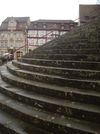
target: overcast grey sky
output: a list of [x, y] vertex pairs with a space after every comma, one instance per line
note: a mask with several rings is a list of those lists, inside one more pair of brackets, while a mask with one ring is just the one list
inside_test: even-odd
[[0, 23], [7, 17], [12, 17], [10, 16], [16, 17], [29, 16], [32, 22], [33, 21], [39, 19], [70, 19], [74, 20], [78, 18], [79, 16], [79, 4], [96, 4], [97, 0], [0, 0]]

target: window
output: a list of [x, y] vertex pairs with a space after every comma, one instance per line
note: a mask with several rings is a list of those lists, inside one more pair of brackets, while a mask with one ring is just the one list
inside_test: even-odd
[[64, 29], [65, 28], [63, 24], [61, 27], [61, 29]]
[[15, 30], [16, 29], [16, 25], [17, 25], [15, 20], [12, 18], [8, 23], [8, 29], [11, 30]]
[[33, 26], [36, 30], [37, 28], [37, 24], [34, 24]]
[[43, 28], [45, 29], [47, 27], [46, 24], [43, 24]]

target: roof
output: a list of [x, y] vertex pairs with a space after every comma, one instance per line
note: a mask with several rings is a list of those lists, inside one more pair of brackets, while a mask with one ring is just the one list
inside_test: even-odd
[[15, 19], [13, 20], [16, 20], [18, 22], [25, 22], [29, 20], [29, 17], [7, 17], [3, 22], [6, 23], [4, 22], [8, 22], [13, 18]]
[[[35, 27], [35, 24], [38, 24], [38, 29], [43, 29], [41, 30], [45, 29], [49, 30], [54, 29], [58, 29], [59, 28], [60, 30], [60, 26], [55, 27], [54, 24], [59, 24], [57, 25], [61, 24], [61, 25], [65, 24], [63, 25], [67, 24], [71, 24], [76, 23], [74, 21], [70, 20], [57, 20], [43, 19], [38, 19], [40, 20], [33, 21], [32, 20], [28, 26], [27, 24], [29, 30], [30, 29], [37, 29], [37, 27]], [[21, 30], [22, 28], [22, 26], [20, 28], [20, 23], [22, 25], [22, 23], [26, 23], [31, 19], [28, 17], [7, 17], [2, 23], [0, 27], [1, 32], [3, 30], [7, 30], [8, 28], [8, 22], [12, 19], [14, 19], [17, 23], [16, 31], [17, 30]], [[44, 23], [45, 24], [48, 26], [45, 28], [43, 28]], [[23, 25], [24, 30], [25, 28], [25, 26]], [[67, 29], [67, 28], [68, 27], [64, 28]]]
[[34, 22], [47, 23], [71, 23], [75, 21], [69, 20], [56, 20], [44, 19], [38, 19], [40, 20], [32, 21], [34, 24]]
[[[64, 26], [63, 32], [65, 30], [69, 30], [68, 25], [73, 24], [75, 24], [76, 26], [77, 23], [71, 20], [47, 20], [42, 19], [34, 21], [31, 22], [29, 27], [27, 28], [30, 30], [37, 30], [35, 29], [42, 30], [62, 30], [61, 27], [61, 26], [65, 25]], [[58, 25], [55, 25], [56, 24]]]
[[[21, 30], [22, 28], [23, 27], [19, 27], [19, 24], [25, 23], [26, 25], [30, 19], [30, 17], [7, 17], [2, 23], [0, 27], [0, 30], [8, 30], [8, 25], [9, 21], [13, 18], [17, 23], [17, 27], [16, 28], [17, 30]], [[23, 25], [24, 30], [25, 28], [25, 26]]]

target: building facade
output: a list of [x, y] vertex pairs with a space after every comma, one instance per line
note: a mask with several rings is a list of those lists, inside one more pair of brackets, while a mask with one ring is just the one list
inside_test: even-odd
[[100, 20], [100, 5], [99, 4], [97, 5], [79, 5], [79, 16], [80, 20], [79, 21], [79, 25], [82, 25], [87, 22], [92, 20], [97, 19], [99, 18]]
[[30, 24], [30, 18], [28, 17], [9, 17], [5, 19], [2, 23], [0, 29], [0, 53], [1, 55], [8, 52], [12, 53], [16, 52], [15, 57], [18, 52], [19, 55], [19, 49], [20, 47], [20, 52], [21, 54], [25, 54], [26, 48], [25, 43], [26, 45], [26, 32], [27, 32], [26, 30]]
[[63, 34], [70, 31], [71, 30], [77, 26], [77, 25], [78, 24], [71, 20], [41, 20], [33, 21], [31, 22], [29, 17], [7, 17], [2, 23], [0, 27], [0, 55], [4, 55], [3, 54], [8, 52], [10, 53], [14, 53], [15, 57], [17, 57], [23, 55], [29, 51], [30, 50], [32, 50], [45, 43], [52, 40], [57, 37], [58, 37]]
[[29, 49], [34, 49], [34, 48], [39, 46], [49, 41], [50, 41], [55, 38], [58, 37], [63, 34], [70, 31], [71, 30], [77, 26], [77, 23], [73, 22], [75, 21], [69, 20], [39, 20], [35, 21], [31, 22], [31, 23], [28, 29], [28, 45]]

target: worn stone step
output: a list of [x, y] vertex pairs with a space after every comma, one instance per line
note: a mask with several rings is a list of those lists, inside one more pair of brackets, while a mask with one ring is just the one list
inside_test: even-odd
[[6, 112], [8, 111], [2, 110], [1, 111], [2, 107], [0, 110], [0, 134], [52, 134], [48, 132], [36, 127], [31, 124], [24, 122], [24, 121], [17, 118], [12, 114], [12, 115], [9, 113]]
[[[53, 50], [57, 49], [55, 50], [59, 49], [60, 50], [65, 49], [66, 50], [67, 49], [72, 50], [70, 49], [75, 50], [78, 49], [76, 50], [80, 50], [84, 49], [82, 50], [86, 49], [84, 50], [88, 49], [92, 49], [90, 50], [95, 49], [93, 50], [97, 49], [96, 50], [98, 49], [99, 51], [99, 46], [100, 48], [98, 41], [97, 43], [95, 42], [91, 44], [89, 41], [89, 43], [85, 42], [87, 43], [81, 42], [76, 42], [75, 44], [75, 40], [73, 43], [69, 42], [67, 44], [66, 40], [64, 43], [62, 43], [63, 39], [59, 45], [59, 42], [55, 42], [53, 44], [52, 41], [50, 45], [50, 43], [46, 45], [44, 45], [40, 47], [39, 48], [39, 49], [34, 50], [34, 51], [29, 53], [24, 56], [25, 57], [30, 57], [35, 53], [36, 53], [47, 50], [48, 51], [52, 49]], [[91, 54], [93, 54], [92, 52]]]
[[[99, 92], [99, 87], [98, 89], [94, 87], [96, 92], [95, 93], [93, 88], [87, 88], [89, 89], [84, 88], [84, 85], [83, 87], [78, 89], [74, 87], [74, 88], [58, 86], [44, 83], [33, 81], [23, 79], [16, 76], [16, 77], [10, 74], [6, 71], [1, 71], [1, 75], [3, 80], [9, 83], [18, 87], [25, 88], [23, 89], [27, 90], [41, 94], [44, 94], [57, 97], [62, 98], [70, 99], [70, 100], [83, 102], [87, 103], [88, 100], [90, 104], [91, 103], [97, 103], [95, 104], [99, 103], [100, 100], [98, 94], [99, 96], [100, 90]], [[92, 101], [95, 100], [95, 102]], [[91, 96], [92, 94], [92, 98]]]
[[[45, 44], [34, 50], [35, 51], [39, 50], [43, 50], [51, 48], [57, 49], [57, 46], [59, 48], [60, 46], [60, 50], [61, 49], [65, 47], [70, 48], [71, 47], [75, 47], [75, 46], [79, 48], [79, 45], [83, 47], [84, 49], [84, 45], [87, 49], [88, 45], [88, 44], [93, 47], [95, 46], [95, 49], [97, 47], [98, 49], [98, 45], [99, 46], [97, 42], [91, 43], [86, 40], [85, 40], [81, 38], [81, 40], [78, 38], [73, 40], [69, 40], [67, 37], [67, 41], [65, 38], [64, 40], [65, 34], [64, 36], [60, 36], [60, 38], [56, 38], [56, 39], [46, 43], [47, 44]], [[62, 38], [61, 40], [59, 39]], [[68, 35], [67, 36], [68, 38]], [[91, 44], [93, 45], [90, 45]]]
[[[99, 54], [91, 53], [92, 54], [84, 53], [77, 53], [79, 54], [71, 53], [66, 54], [62, 53], [56, 53], [52, 54], [48, 53], [44, 55], [45, 54], [35, 53], [32, 52], [22, 57], [29, 57], [30, 63], [24, 62], [22, 58], [19, 63], [26, 64], [35, 65], [36, 71], [36, 65], [44, 67], [45, 65], [46, 69], [41, 72], [37, 72], [29, 70], [24, 70], [17, 68], [18, 64], [14, 64], [14, 61], [12, 67], [8, 65], [2, 66], [1, 71], [1, 75], [2, 79], [0, 82], [0, 109], [5, 112], [12, 116], [14, 116], [20, 120], [23, 120], [23, 122], [27, 122], [27, 124], [31, 124], [36, 127], [47, 132], [57, 134], [99, 134], [100, 132], [100, 89], [99, 71], [100, 69]], [[93, 22], [82, 26], [68, 34], [62, 36], [50, 42], [45, 45], [38, 48], [39, 51], [55, 49], [76, 49], [80, 50], [85, 49], [98, 49], [99, 51], [100, 45], [100, 40], [98, 34], [99, 23], [95, 23], [93, 19]], [[46, 73], [47, 67], [53, 67], [52, 71], [56, 67], [65, 69], [66, 68], [69, 73], [69, 77], [65, 77], [61, 75], [51, 72], [52, 73]], [[80, 70], [87, 73], [81, 75], [83, 76], [79, 78], [80, 74], [76, 72]], [[86, 80], [86, 74], [88, 77]], [[51, 60], [47, 60], [50, 58]], [[12, 68], [15, 66], [16, 68]], [[96, 76], [95, 71], [97, 74]]]
[[76, 43], [78, 44], [72, 43], [74, 44], [68, 44], [70, 45], [66, 44], [57, 45], [53, 46], [54, 45], [43, 48], [44, 49], [63, 49], [61, 48], [70, 49], [93, 49], [93, 48], [95, 49], [99, 49], [99, 45], [92, 44], [94, 45], [86, 44], [80, 44]]
[[[19, 86], [18, 88], [14, 86], [4, 82], [4, 80], [3, 82], [1, 78], [0, 81], [0, 91], [8, 95], [10, 95], [15, 98], [18, 96], [16, 95], [15, 95], [11, 92], [15, 90], [15, 93], [18, 89], [18, 91], [20, 90], [20, 92], [16, 92], [18, 93], [19, 95], [21, 91], [21, 90], [25, 90], [23, 91], [26, 92], [28, 91], [27, 95], [28, 93], [32, 94], [36, 94], [40, 95], [42, 94], [44, 96], [49, 96], [54, 97], [60, 99], [64, 99], [73, 101], [80, 102], [88, 104], [100, 104], [100, 92], [92, 91], [91, 89], [91, 91], [80, 89], [65, 87], [55, 86], [45, 85], [47, 84], [43, 85], [41, 83], [42, 88], [39, 88], [39, 91], [37, 87], [33, 88], [34, 89], [20, 89], [20, 88]], [[40, 83], [37, 83], [37, 85], [40, 85]], [[43, 87], [44, 85], [44, 89]], [[20, 100], [20, 97], [19, 98]], [[27, 99], [26, 100], [27, 102]]]
[[[59, 99], [47, 96], [41, 95], [35, 93], [33, 94], [21, 89], [16, 88], [12, 87], [14, 86], [8, 85], [8, 88], [6, 84], [6, 87], [4, 86], [5, 84], [2, 83], [1, 88], [0, 86], [0, 91], [5, 94], [11, 97], [20, 101], [41, 109], [55, 113], [58, 113], [65, 116], [70, 116], [80, 119], [93, 121], [98, 122], [100, 121], [98, 121], [100, 117], [99, 118], [100, 114], [100, 109], [98, 105], [84, 104], [84, 103], [69, 101], [68, 99], [67, 101], [62, 99]], [[91, 115], [93, 116], [91, 119]], [[76, 113], [77, 110], [77, 115]]]
[[[30, 80], [31, 83], [32, 81], [32, 80], [41, 82], [48, 83], [56, 85], [67, 86], [71, 87], [73, 86], [77, 88], [81, 88], [85, 89], [84, 88], [86, 89], [99, 90], [100, 86], [100, 81], [98, 80], [99, 81], [95, 80], [86, 80], [74, 79], [70, 79], [57, 76], [51, 75], [46, 75], [38, 73], [34, 73], [34, 74], [33, 78], [32, 75], [30, 75], [26, 76], [25, 74], [21, 75], [21, 73], [17, 73], [15, 72], [17, 76], [21, 76], [18, 78], [22, 77], [23, 79], [23, 76], [26, 80]], [[7, 70], [6, 72], [5, 69], [7, 68], [4, 67], [2, 68], [5, 68], [4, 70], [3, 73], [4, 71], [7, 73]], [[13, 71], [12, 73], [14, 73]]]
[[76, 41], [75, 43], [75, 39], [72, 43], [71, 41], [69, 42], [65, 42], [67, 41], [63, 42], [61, 40], [61, 44], [60, 42], [58, 43], [54, 43], [53, 45], [53, 43], [50, 45], [46, 45], [42, 47], [41, 46], [41, 50], [46, 49], [63, 49], [61, 48], [70, 49], [92, 49], [90, 48], [98, 49], [100, 47], [98, 42], [96, 43], [97, 42], [92, 43], [88, 43], [86, 40], [86, 43], [82, 42], [82, 44], [80, 41]]
[[65, 86], [65, 85], [67, 81], [67, 79], [59, 76], [52, 75], [42, 74], [34, 72], [24, 71], [17, 68], [16, 70], [12, 68], [8, 67], [7, 67], [11, 74], [12, 72], [13, 75], [17, 75], [16, 76], [24, 78], [30, 80], [38, 81], [46, 83], [57, 84], [64, 86]]
[[37, 54], [39, 53], [40, 54], [49, 54], [47, 53], [54, 54], [100, 54], [100, 50], [98, 49], [93, 48], [89, 49], [65, 49], [61, 48], [63, 49], [51, 49], [39, 50], [31, 52], [34, 54], [34, 53]]
[[[11, 63], [9, 63], [8, 66], [9, 68], [9, 66], [13, 68], [14, 70], [14, 67], [15, 66], [15, 70], [17, 69], [16, 67], [20, 68], [19, 69], [35, 72], [47, 74], [50, 74], [62, 76], [66, 78], [74, 78], [87, 79], [91, 79], [98, 80], [100, 77], [100, 71], [83, 69], [76, 69], [72, 68], [74, 69], [69, 68], [53, 67], [44, 66], [38, 65], [34, 65], [21, 62], [19, 62], [15, 60]], [[12, 67], [12, 63], [13, 63], [13, 64], [14, 66], [13, 65]]]
[[94, 54], [89, 55], [85, 54], [33, 54], [35, 53], [31, 54], [28, 56], [25, 57], [29, 58], [27, 57], [42, 59], [46, 59], [61, 60], [69, 60], [84, 61], [100, 61], [100, 57], [99, 54], [96, 54], [92, 55]]
[[[44, 79], [45, 82], [42, 81], [44, 80], [40, 79], [39, 78], [39, 77], [36, 78], [34, 82], [39, 81], [44, 83], [45, 85], [46, 81], [47, 83], [49, 82], [55, 85], [60, 85], [66, 87], [66, 86], [73, 87], [73, 86], [77, 88], [85, 89], [90, 90], [94, 90], [99, 91], [100, 87], [100, 81], [98, 80], [99, 81], [88, 80], [72, 79], [63, 78], [59, 77], [54, 77], [54, 76], [52, 77], [48, 76], [48, 78], [49, 79]], [[6, 81], [9, 82], [11, 82], [13, 84], [14, 81], [16, 81], [15, 85], [16, 84], [22, 86], [30, 87], [33, 86], [34, 88], [34, 84], [32, 80], [24, 79], [21, 78], [10, 74], [6, 69], [3, 65], [3, 67], [1, 73], [2, 78]], [[43, 77], [45, 78], [45, 76]], [[56, 81], [53, 81], [54, 80]]]
[[[73, 118], [70, 118], [58, 115], [59, 114], [52, 114], [52, 113], [40, 110], [37, 109], [26, 104], [19, 102], [8, 97], [2, 94], [0, 94], [0, 108], [4, 111], [8, 111], [8, 113], [14, 114], [14, 116], [21, 119], [26, 122], [30, 123], [41, 128], [42, 129], [56, 133], [56, 134], [60, 132], [65, 134], [72, 132], [73, 134], [76, 133], [76, 134], [78, 133], [83, 134], [88, 133], [92, 133], [94, 134], [99, 132], [100, 130], [100, 125], [96, 124], [97, 123], [92, 123], [81, 120], [77, 120]], [[1, 101], [2, 100], [4, 101]]]
[[21, 62], [37, 65], [48, 66], [56, 67], [69, 68], [85, 69], [98, 70], [100, 70], [100, 62], [96, 62], [92, 61], [93, 62], [85, 61], [79, 61], [65, 60], [53, 60], [43, 59], [39, 59], [35, 58], [37, 59], [29, 58], [22, 58], [17, 60]]
[[[13, 115], [10, 114], [5, 111], [1, 110], [3, 108], [0, 108], [0, 130], [2, 133], [3, 134], [37, 134], [35, 133], [36, 131], [36, 127], [35, 129], [32, 125], [25, 122], [17, 118]], [[40, 132], [40, 130], [38, 129], [37, 128], [37, 132]], [[42, 134], [42, 132], [42, 130], [41, 133], [36, 133], [38, 134]], [[43, 133], [43, 134], [47, 134], [45, 133]], [[0, 99], [1, 101], [1, 97]]]

